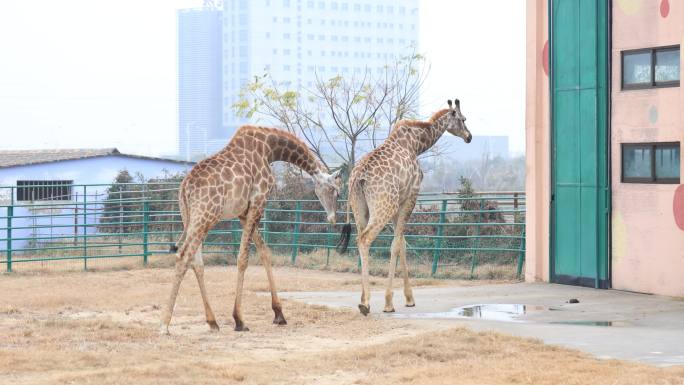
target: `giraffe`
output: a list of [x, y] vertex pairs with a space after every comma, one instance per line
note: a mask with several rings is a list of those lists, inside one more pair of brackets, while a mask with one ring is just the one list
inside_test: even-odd
[[174, 280], [167, 305], [162, 314], [161, 334], [169, 334], [169, 326], [180, 284], [187, 270], [191, 266], [196, 275], [205, 311], [206, 320], [211, 330], [218, 331], [219, 327], [208, 301], [204, 278], [204, 270], [201, 250], [204, 239], [211, 228], [222, 219], [239, 218], [243, 228], [237, 260], [238, 274], [236, 296], [233, 311], [236, 331], [248, 331], [241, 314], [241, 300], [245, 270], [248, 264], [249, 241], [253, 241], [266, 272], [271, 294], [272, 308], [275, 314], [274, 324], [286, 325], [271, 269], [271, 253], [258, 231], [258, 224], [264, 212], [267, 194], [275, 182], [270, 163], [277, 161], [289, 162], [311, 175], [314, 181], [316, 194], [325, 209], [328, 221], [334, 224], [341, 179], [339, 171], [329, 174], [327, 168], [313, 155], [305, 144], [294, 135], [278, 129], [247, 125], [239, 128], [227, 146], [214, 155], [207, 158], [195, 165], [181, 183], [179, 191], [179, 203], [184, 229], [172, 251], [177, 251]]
[[455, 99], [455, 105], [448, 101], [449, 108], [438, 111], [427, 121], [403, 120], [397, 121], [387, 139], [378, 147], [364, 156], [352, 170], [349, 180], [349, 196], [347, 206], [347, 220], [343, 227], [338, 249], [342, 254], [346, 251], [351, 234], [350, 207], [356, 221], [358, 249], [361, 257], [362, 275], [362, 291], [359, 309], [364, 316], [370, 312], [369, 269], [368, 263], [370, 246], [384, 226], [391, 220], [394, 225], [394, 235], [391, 248], [384, 312], [394, 312], [392, 284], [395, 273], [396, 259], [398, 254], [401, 261], [404, 285], [404, 292], [407, 307], [414, 307], [415, 303], [409, 281], [406, 257], [406, 245], [403, 233], [405, 225], [415, 206], [423, 175], [417, 159], [419, 155], [433, 146], [445, 131], [462, 138], [466, 143], [470, 143], [472, 136], [465, 124], [466, 119], [461, 112], [459, 99]]

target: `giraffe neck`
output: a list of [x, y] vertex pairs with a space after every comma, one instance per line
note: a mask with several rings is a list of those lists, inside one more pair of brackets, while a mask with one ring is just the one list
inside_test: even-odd
[[327, 170], [303, 142], [291, 134], [280, 131], [276, 131], [268, 136], [267, 141], [267, 147], [270, 149], [268, 159], [269, 163], [277, 161], [282, 161], [287, 162], [296, 166], [310, 175], [315, 178], [319, 177], [323, 173], [327, 173]]
[[402, 120], [396, 123], [395, 128], [390, 135], [390, 138], [394, 137], [394, 140], [398, 140], [405, 139], [407, 147], [413, 150], [416, 156], [420, 155], [432, 147], [439, 139], [445, 131], [445, 127], [442, 123], [441, 116], [444, 114], [440, 111], [434, 115], [427, 121]]

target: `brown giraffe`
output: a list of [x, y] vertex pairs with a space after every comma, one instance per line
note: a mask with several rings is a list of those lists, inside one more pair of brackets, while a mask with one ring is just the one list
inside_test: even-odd
[[267, 194], [275, 182], [270, 163], [277, 161], [289, 162], [311, 175], [315, 183], [315, 191], [326, 211], [328, 221], [334, 224], [337, 199], [341, 182], [338, 171], [331, 175], [326, 168], [297, 137], [287, 132], [271, 128], [251, 126], [241, 126], [227, 145], [218, 153], [196, 164], [181, 183], [179, 191], [179, 203], [184, 230], [173, 250], [177, 251], [175, 277], [167, 306], [162, 315], [161, 332], [167, 334], [180, 284], [189, 266], [193, 267], [198, 283], [206, 314], [206, 320], [212, 330], [219, 330], [216, 319], [208, 301], [203, 275], [204, 271], [201, 249], [202, 244], [209, 230], [222, 219], [240, 218], [243, 229], [237, 261], [238, 275], [236, 295], [233, 313], [236, 331], [247, 331], [241, 313], [241, 299], [244, 276], [248, 263], [249, 241], [253, 241], [265, 269], [269, 283], [275, 324], [286, 325], [272, 275], [270, 251], [259, 234], [258, 224], [264, 212]]
[[415, 305], [409, 281], [406, 257], [406, 246], [404, 236], [404, 227], [415, 206], [423, 175], [418, 162], [417, 157], [435, 144], [445, 130], [469, 143], [472, 137], [465, 124], [466, 119], [461, 112], [458, 98], [454, 106], [448, 101], [449, 108], [438, 111], [427, 121], [401, 120], [396, 123], [387, 139], [378, 147], [364, 156], [352, 170], [349, 181], [349, 197], [347, 207], [347, 221], [343, 228], [339, 246], [340, 252], [345, 252], [351, 235], [350, 214], [350, 206], [356, 221], [358, 249], [361, 257], [362, 271], [362, 293], [359, 308], [362, 314], [366, 315], [370, 312], [369, 296], [368, 263], [370, 246], [380, 232], [390, 220], [394, 222], [394, 234], [389, 265], [389, 274], [385, 297], [385, 312], [394, 312], [392, 283], [395, 273], [395, 262], [398, 253], [401, 261], [406, 301], [406, 306], [411, 307]]

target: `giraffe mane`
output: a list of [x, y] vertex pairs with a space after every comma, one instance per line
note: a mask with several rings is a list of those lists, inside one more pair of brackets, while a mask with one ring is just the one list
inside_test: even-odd
[[409, 119], [403, 119], [396, 122], [392, 130], [392, 134], [395, 130], [395, 128], [403, 126], [414, 127], [426, 129], [431, 127], [437, 120], [446, 114], [451, 110], [448, 109], [443, 109], [436, 112], [426, 121], [415, 120]]
[[318, 157], [313, 153], [307, 144], [303, 141], [296, 135], [288, 131], [272, 127], [261, 126], [251, 125], [244, 125], [239, 127], [234, 136], [234, 138], [238, 136], [238, 134], [244, 134], [251, 131], [261, 132], [265, 134], [272, 134], [280, 136], [287, 138], [307, 149], [312, 157], [316, 162], [320, 170], [328, 173], [328, 170]]

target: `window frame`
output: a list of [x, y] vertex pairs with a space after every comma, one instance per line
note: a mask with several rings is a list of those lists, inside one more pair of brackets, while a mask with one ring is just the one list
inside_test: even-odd
[[[621, 90], [639, 90], [657, 88], [679, 87], [681, 79], [681, 61], [680, 64], [680, 80], [674, 81], [656, 82], [655, 78], [656, 66], [656, 52], [679, 50], [681, 56], [680, 45], [669, 45], [665, 46], [627, 50], [621, 51], [621, 55], [620, 59], [621, 63], [621, 77], [620, 81], [621, 85]], [[645, 83], [637, 84], [625, 84], [625, 77], [624, 79], [625, 71], [625, 55], [634, 54], [639, 54], [642, 53], [650, 53], [650, 60], [651, 74], [650, 83], [644, 84]]]
[[[74, 188], [73, 180], [42, 180], [28, 179], [26, 180], [17, 180], [16, 185], [16, 202], [33, 202], [56, 201], [73, 201]], [[31, 192], [37, 192], [38, 198], [36, 199], [32, 199], [36, 196]], [[60, 194], [55, 194], [55, 192], [60, 192]]]
[[[680, 171], [681, 169], [681, 142], [637, 142], [635, 143], [621, 143], [621, 182], [624, 183], [651, 184], [680, 184], [681, 174], [679, 178], [658, 178], [656, 174], [656, 150], [666, 148], [680, 148]], [[625, 150], [630, 148], [649, 148], [651, 151], [650, 159], [651, 157], [651, 177], [630, 177], [625, 175]]]

